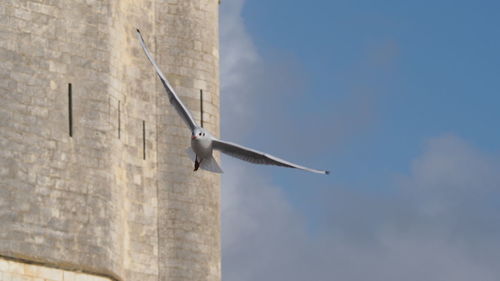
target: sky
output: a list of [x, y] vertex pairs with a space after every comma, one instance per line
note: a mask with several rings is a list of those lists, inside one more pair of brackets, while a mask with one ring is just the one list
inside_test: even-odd
[[222, 159], [222, 272], [224, 281], [278, 280], [498, 280], [500, 259], [500, 96], [500, 1], [346, 1], [309, 1], [293, 2], [282, 0], [223, 0], [220, 6], [221, 109], [221, 137], [312, 168], [332, 170], [332, 175], [325, 176], [284, 168], [253, 165], [226, 157]]

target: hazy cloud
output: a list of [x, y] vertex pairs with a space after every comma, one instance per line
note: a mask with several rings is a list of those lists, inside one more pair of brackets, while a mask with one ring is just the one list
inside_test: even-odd
[[500, 261], [500, 212], [498, 205], [500, 178], [499, 164], [457, 137], [446, 136], [429, 140], [420, 156], [415, 159], [411, 174], [399, 178], [389, 192], [375, 194], [340, 186], [330, 186], [317, 195], [317, 203], [323, 214], [319, 219], [322, 227], [314, 233], [309, 233], [303, 216], [288, 203], [279, 188], [252, 174], [231, 170], [226, 175], [223, 196], [223, 218], [224, 280], [233, 280], [449, 280], [496, 280], [500, 273], [497, 265]]
[[266, 126], [271, 127], [280, 123], [274, 119], [285, 118], [282, 101], [291, 102], [303, 94], [303, 79], [293, 58], [277, 55], [271, 60], [264, 60], [259, 54], [250, 37], [245, 29], [241, 11], [244, 1], [240, 0], [225, 1], [221, 6], [220, 20], [221, 46], [221, 82], [222, 134], [229, 139], [238, 140], [252, 133], [255, 126], [265, 119], [267, 122]]

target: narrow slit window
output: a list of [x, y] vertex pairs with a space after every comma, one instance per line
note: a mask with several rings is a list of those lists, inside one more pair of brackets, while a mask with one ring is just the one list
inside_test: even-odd
[[118, 139], [122, 138], [121, 137], [121, 101], [118, 101], [118, 115], [117, 119], [118, 125]]
[[203, 118], [203, 91], [204, 90], [200, 89], [200, 124], [202, 128], [204, 126], [203, 121], [204, 121]]
[[68, 109], [69, 135], [71, 138], [73, 135], [73, 122], [72, 103], [72, 85], [70, 82], [68, 85]]
[[143, 145], [143, 160], [147, 159], [146, 158], [146, 129], [145, 120], [143, 120], [142, 125], [143, 125], [142, 128]]

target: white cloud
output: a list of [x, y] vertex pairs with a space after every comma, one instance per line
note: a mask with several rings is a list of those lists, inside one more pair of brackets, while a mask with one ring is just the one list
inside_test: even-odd
[[297, 215], [292, 209], [279, 188], [274, 186], [250, 169], [245, 169], [231, 160], [226, 161], [227, 170], [223, 179], [223, 185], [222, 200], [223, 204], [222, 215], [223, 267], [223, 280], [259, 280], [260, 273], [265, 269], [271, 270], [286, 261], [282, 255], [291, 256], [298, 255], [294, 248], [288, 248], [290, 241], [301, 240], [306, 237], [304, 230], [297, 219]]
[[[223, 280], [254, 280], [264, 268], [272, 269], [278, 264], [285, 266], [274, 253], [279, 252], [281, 257], [285, 249], [288, 256], [295, 256], [299, 253], [292, 249], [286, 249], [282, 245], [287, 245], [289, 241], [306, 237], [303, 227], [296, 221], [297, 215], [292, 209], [279, 188], [271, 184], [264, 178], [253, 171], [251, 166], [232, 159], [224, 159], [224, 173], [222, 186], [222, 216]], [[251, 132], [263, 113], [262, 108], [267, 109], [268, 103], [296, 93], [297, 86], [300, 81], [292, 71], [287, 69], [289, 62], [283, 61], [264, 61], [258, 54], [244, 26], [241, 12], [244, 0], [225, 1], [221, 7], [221, 78], [223, 135], [231, 139], [241, 140]], [[280, 116], [280, 108], [274, 108], [274, 114]], [[280, 73], [280, 77], [269, 75], [274, 72]], [[282, 236], [281, 242], [275, 241], [278, 236]], [[256, 250], [249, 252], [249, 247]]]
[[[413, 171], [388, 194], [376, 195], [337, 186], [332, 186], [317, 196], [317, 202], [324, 215], [320, 219], [321, 228], [314, 234], [308, 233], [305, 218], [286, 199], [280, 189], [248, 171], [240, 171], [236, 163], [229, 163], [230, 170], [226, 173], [223, 194], [223, 280], [245, 281], [250, 280], [463, 280], [496, 280], [500, 273], [497, 265], [500, 261], [500, 211], [498, 205], [500, 178], [499, 164], [457, 137], [445, 136], [429, 140], [422, 153], [413, 163]], [[428, 208], [435, 204], [437, 199], [440, 209]]]
[[[259, 63], [260, 59], [251, 40], [244, 27], [243, 20], [240, 16], [244, 1], [242, 0], [236, 0], [232, 1], [225, 1], [221, 6], [220, 18], [221, 54], [221, 84], [223, 116], [223, 128], [231, 133], [238, 128], [233, 122], [226, 122], [225, 116], [229, 116], [241, 120], [249, 120], [251, 114], [248, 110], [249, 96], [242, 94], [242, 89], [246, 89], [251, 84], [249, 74]], [[248, 124], [242, 123], [242, 127]]]

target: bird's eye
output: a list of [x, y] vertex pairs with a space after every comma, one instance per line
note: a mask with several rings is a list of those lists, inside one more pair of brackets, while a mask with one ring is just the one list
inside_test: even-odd
[[203, 134], [200, 132], [199, 135], [200, 136]]

